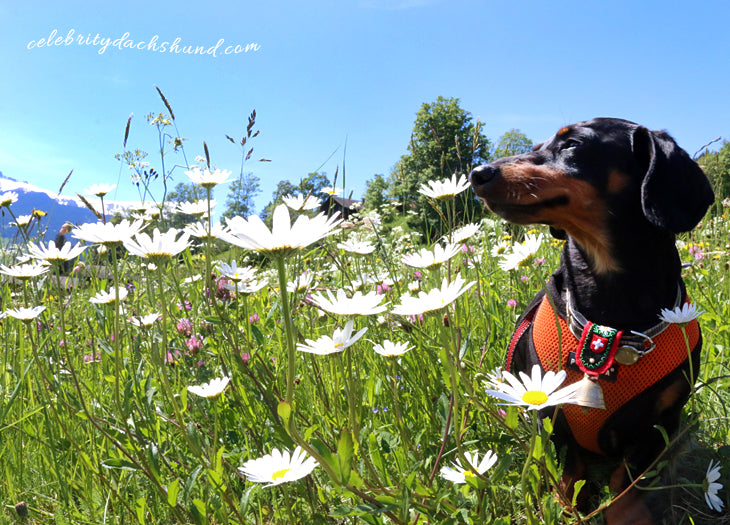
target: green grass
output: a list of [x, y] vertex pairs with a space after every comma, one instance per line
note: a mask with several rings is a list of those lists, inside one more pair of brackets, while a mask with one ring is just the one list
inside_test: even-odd
[[[207, 293], [207, 279], [185, 280], [206, 272], [205, 249], [152, 272], [141, 258], [123, 256], [114, 268], [107, 258], [98, 259], [130, 292], [118, 317], [113, 306], [91, 304], [88, 298], [114, 284], [95, 277], [67, 291], [48, 275], [23, 283], [5, 280], [0, 291], [3, 307], [46, 305], [39, 319], [27, 323], [8, 317], [0, 322], [2, 362], [0, 373], [0, 496], [3, 506], [2, 522], [97, 524], [242, 523], [574, 523], [580, 518], [563, 510], [550, 486], [560, 469], [545, 429], [536, 431], [530, 419], [514, 408], [505, 411], [484, 393], [486, 373], [501, 365], [517, 317], [558, 264], [560, 244], [546, 241], [538, 255], [546, 261], [514, 272], [502, 271], [489, 250], [508, 234], [503, 224], [486, 219], [477, 235], [464, 243], [470, 248], [438, 269], [421, 271], [420, 289], [428, 290], [456, 276], [478, 283], [452, 305], [414, 320], [391, 315], [355, 317], [355, 330], [368, 327], [364, 337], [343, 352], [325, 357], [297, 352], [292, 404], [282, 404], [287, 392], [288, 354], [276, 268], [258, 255], [253, 258], [268, 286], [253, 295]], [[693, 260], [687, 246], [699, 243], [706, 256], [684, 271], [690, 295], [706, 312], [701, 320], [705, 344], [694, 412], [685, 409], [685, 438], [671, 455], [685, 458], [674, 478], [679, 523], [715, 523], [718, 518], [705, 506], [701, 485], [710, 457], [728, 467], [730, 311], [726, 220], [709, 220], [679, 247], [684, 261]], [[385, 275], [390, 281], [384, 296], [392, 308], [414, 280], [415, 270], [403, 265], [399, 257], [420, 247], [399, 228], [383, 237], [359, 222], [354, 229], [341, 231], [285, 263], [289, 281], [305, 271], [315, 274], [315, 290], [348, 288], [358, 275]], [[249, 482], [236, 468], [277, 448], [290, 449], [303, 442], [325, 462], [304, 479], [269, 488]], [[289, 295], [296, 342], [331, 334], [346, 321], [318, 310], [307, 301], [307, 291]], [[439, 469], [470, 451], [496, 451], [499, 463], [468, 485], [455, 485], [439, 476]], [[208, 399], [189, 394], [186, 388], [225, 374], [232, 379], [223, 395]], [[335, 245], [352, 235], [375, 242], [378, 251], [368, 256], [347, 255]], [[372, 352], [372, 345], [385, 339], [408, 342], [415, 348], [400, 358], [384, 358]], [[147, 329], [131, 325], [128, 316], [161, 311], [163, 319]], [[250, 255], [233, 248], [221, 257], [241, 264]], [[192, 334], [181, 334], [176, 325], [184, 318], [191, 320]], [[189, 350], [187, 342], [192, 335], [202, 340], [201, 349]], [[20, 517], [15, 505], [24, 501], [28, 517]], [[719, 494], [727, 502], [726, 487]]]

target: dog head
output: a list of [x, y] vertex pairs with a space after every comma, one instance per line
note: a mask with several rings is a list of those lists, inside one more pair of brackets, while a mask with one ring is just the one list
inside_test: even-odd
[[611, 247], [616, 236], [638, 228], [642, 231], [662, 230], [673, 234], [691, 230], [702, 218], [715, 198], [707, 177], [685, 151], [665, 132], [649, 130], [629, 121], [611, 118], [598, 118], [563, 127], [547, 141], [536, 146], [532, 152], [501, 159], [474, 169], [470, 176], [472, 186], [476, 194], [494, 213], [511, 222], [519, 224], [546, 224], [573, 237], [593, 259], [599, 271], [616, 269]]

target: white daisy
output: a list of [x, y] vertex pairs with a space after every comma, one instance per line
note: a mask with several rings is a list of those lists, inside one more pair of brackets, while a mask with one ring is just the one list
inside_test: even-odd
[[705, 313], [704, 310], [699, 309], [695, 303], [689, 303], [685, 302], [682, 306], [678, 306], [671, 310], [667, 309], [661, 309], [660, 319], [663, 321], [683, 326]]
[[542, 243], [542, 235], [537, 235], [527, 234], [524, 242], [513, 245], [511, 253], [503, 255], [503, 259], [500, 263], [500, 266], [503, 270], [508, 271], [527, 266], [534, 258]]
[[194, 283], [199, 281], [203, 278], [201, 274], [196, 274], [185, 278], [182, 282], [182, 284], [186, 284], [185, 285]]
[[376, 277], [368, 275], [356, 275], [354, 280], [351, 281], [348, 289], [353, 292], [363, 289], [367, 285], [373, 284], [377, 281]]
[[463, 467], [458, 457], [452, 467], [444, 466], [440, 469], [440, 473], [443, 478], [456, 484], [462, 484], [467, 483], [467, 477], [475, 478], [477, 474], [482, 475], [494, 465], [497, 461], [497, 456], [493, 451], [489, 450], [484, 455], [481, 461], [479, 461], [479, 452], [465, 452], [464, 455], [470, 466], [467, 468]]
[[0, 207], [8, 207], [12, 204], [18, 201], [18, 194], [15, 192], [6, 192], [1, 194], [0, 195]]
[[315, 341], [308, 339], [304, 341], [308, 344], [297, 344], [297, 350], [304, 352], [320, 355], [327, 355], [340, 352], [353, 344], [362, 337], [367, 330], [367, 327], [362, 329], [353, 335], [353, 321], [351, 320], [346, 323], [344, 329], [336, 328], [332, 336], [323, 336]]
[[338, 213], [328, 218], [323, 212], [312, 218], [301, 214], [291, 225], [288, 208], [283, 204], [276, 207], [273, 213], [272, 227], [270, 231], [258, 216], [254, 215], [247, 219], [237, 216], [227, 221], [230, 232], [224, 232], [219, 235], [220, 239], [240, 247], [270, 255], [287, 256], [299, 251], [316, 242], [332, 234], [335, 227], [341, 222], [338, 218]]
[[45, 306], [37, 306], [33, 307], [20, 307], [16, 309], [9, 309], [4, 313], [8, 316], [24, 321], [29, 321], [39, 316], [46, 308]]
[[88, 243], [96, 243], [108, 246], [119, 245], [126, 241], [130, 240], [133, 236], [141, 231], [144, 227], [143, 221], [137, 220], [131, 222], [127, 219], [123, 219], [120, 223], [116, 224], [109, 222], [85, 223], [75, 228], [72, 233], [75, 238], [82, 240]]
[[[200, 200], [193, 202], [188, 202], [186, 201], [177, 203], [176, 206], [175, 211], [187, 215], [199, 217], [206, 215], [208, 212], [208, 202], [205, 200]], [[210, 200], [210, 205], [211, 211], [217, 202], [214, 200]]]
[[349, 239], [343, 242], [338, 243], [337, 247], [347, 252], [365, 255], [369, 254], [375, 251], [376, 247], [369, 241], [365, 241], [349, 240]]
[[128, 320], [130, 323], [138, 327], [147, 327], [151, 326], [160, 319], [160, 314], [156, 312], [142, 316], [138, 316], [130, 317]]
[[376, 315], [386, 311], [386, 305], [382, 303], [385, 297], [377, 295], [374, 290], [364, 295], [359, 291], [355, 292], [352, 297], [348, 298], [343, 289], [338, 289], [335, 296], [331, 291], [327, 290], [325, 296], [321, 294], [316, 294], [311, 297], [311, 301], [317, 306], [323, 310], [338, 315]]
[[313, 210], [318, 208], [321, 204], [321, 199], [312, 195], [307, 195], [306, 197], [298, 193], [296, 196], [288, 195], [283, 197], [283, 201], [288, 207], [294, 211]]
[[470, 185], [466, 175], [462, 174], [457, 181], [455, 172], [450, 179], [444, 179], [440, 181], [429, 181], [425, 184], [422, 184], [418, 192], [428, 197], [439, 200], [452, 200], [458, 194], [468, 189]]
[[306, 291], [311, 286], [314, 281], [314, 272], [305, 272], [291, 282], [287, 283], [287, 291], [291, 293]]
[[452, 303], [470, 288], [477, 283], [473, 281], [468, 283], [459, 276], [453, 282], [449, 282], [447, 278], [443, 279], [441, 287], [433, 289], [428, 292], [420, 291], [417, 297], [406, 295], [401, 296], [401, 304], [396, 306], [392, 310], [393, 314], [406, 316], [415, 315], [419, 315], [427, 312], [441, 309]]
[[500, 240], [496, 245], [492, 246], [490, 253], [492, 257], [496, 257], [504, 255], [508, 252], [510, 247], [510, 243], [506, 240]]
[[15, 222], [11, 222], [10, 225], [18, 227], [24, 227], [29, 225], [32, 219], [32, 215], [28, 214], [29, 215], [23, 215], [16, 217], [16, 221]]
[[416, 253], [402, 255], [402, 262], [410, 267], [425, 268], [435, 266], [442, 264], [450, 259], [460, 251], [460, 246], [456, 244], [450, 244], [444, 245], [436, 244], [432, 251], [425, 248]]
[[444, 241], [456, 244], [461, 243], [466, 240], [470, 238], [478, 232], [480, 228], [480, 225], [475, 223], [470, 223], [459, 228], [455, 230], [449, 234], [443, 237]]
[[53, 241], [49, 241], [46, 247], [42, 244], [38, 245], [31, 243], [27, 245], [28, 253], [36, 259], [44, 260], [50, 263], [57, 263], [74, 259], [78, 257], [85, 249], [85, 246], [76, 245], [74, 246], [69, 242], [64, 243], [59, 250]]
[[520, 380], [508, 371], [501, 371], [503, 382], [493, 382], [494, 389], [488, 389], [486, 393], [503, 400], [509, 405], [524, 406], [529, 410], [537, 410], [550, 406], [571, 402], [581, 382], [576, 382], [556, 391], [566, 378], [565, 369], [558, 372], [549, 371], [542, 376], [540, 366], [536, 364], [532, 369], [532, 375], [529, 376], [523, 372], [519, 372]]
[[211, 398], [216, 397], [222, 393], [226, 388], [230, 381], [230, 377], [225, 376], [213, 379], [208, 382], [201, 385], [194, 385], [187, 388], [188, 391], [200, 397]]
[[238, 470], [251, 481], [257, 483], [267, 483], [266, 487], [294, 481], [309, 475], [318, 464], [314, 458], [309, 457], [298, 445], [292, 454], [286, 450], [281, 451], [274, 449], [271, 454], [252, 460], [246, 461]]
[[179, 230], [172, 228], [163, 234], [156, 227], [153, 231], [152, 236], [142, 232], [136, 234], [133, 239], [128, 240], [124, 242], [125, 248], [133, 255], [148, 259], [152, 262], [156, 264], [166, 261], [184, 251], [190, 244], [189, 237], [189, 233], [183, 232], [178, 239]]
[[194, 237], [204, 239], [209, 237], [214, 238], [220, 238], [223, 233], [227, 232], [228, 229], [220, 223], [212, 223], [210, 234], [209, 236], [207, 223], [203, 222], [196, 222], [185, 226], [183, 230], [191, 236]]
[[205, 188], [212, 188], [217, 185], [232, 181], [228, 177], [232, 172], [228, 170], [222, 170], [216, 169], [212, 171], [206, 168], [201, 170], [199, 166], [195, 166], [190, 170], [184, 173], [189, 177], [191, 181], [204, 187]]
[[34, 263], [17, 265], [8, 267], [4, 265], [0, 265], [0, 273], [21, 280], [25, 280], [42, 275], [50, 270], [50, 266], [44, 263], [36, 262]]
[[128, 290], [125, 288], [113, 288], [108, 292], [104, 291], [100, 291], [93, 297], [89, 298], [89, 302], [96, 304], [109, 304], [118, 301], [124, 301], [128, 294]]
[[264, 281], [260, 282], [255, 279], [250, 280], [223, 284], [226, 289], [240, 293], [249, 294], [253, 294], [266, 287], [267, 283]]
[[389, 340], [384, 340], [382, 344], [374, 344], [373, 350], [380, 355], [387, 357], [394, 357], [403, 355], [412, 349], [414, 347], [408, 343], [400, 342], [393, 342]]
[[504, 374], [503, 368], [499, 367], [492, 371], [487, 373], [487, 381], [485, 382], [486, 386], [493, 388], [491, 389], [497, 388], [505, 382]]
[[705, 500], [710, 509], [719, 512], [723, 510], [724, 503], [718, 495], [719, 490], [724, 486], [716, 481], [720, 478], [720, 473], [721, 465], [718, 463], [713, 465], [713, 461], [711, 460], [707, 470], [705, 482]]
[[323, 187], [320, 191], [325, 194], [332, 196], [338, 196], [342, 194], [343, 192], [344, 191], [340, 188], [328, 187]]
[[89, 195], [94, 195], [99, 197], [103, 197], [110, 192], [114, 190], [118, 186], [115, 184], [94, 184], [89, 187], [83, 190], [83, 193]]
[[227, 278], [235, 282], [250, 281], [256, 277], [256, 269], [249, 266], [239, 267], [234, 259], [230, 265], [220, 261], [216, 263], [219, 272]]

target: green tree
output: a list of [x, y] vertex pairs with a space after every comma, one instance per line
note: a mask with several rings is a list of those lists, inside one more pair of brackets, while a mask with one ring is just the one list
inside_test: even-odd
[[298, 194], [319, 196], [322, 188], [332, 185], [325, 173], [313, 172], [303, 179], [297, 185], [286, 179], [279, 181], [272, 195], [272, 199], [266, 206], [262, 212], [261, 217], [264, 222], [269, 224], [275, 207], [282, 203], [284, 196]]
[[523, 133], [516, 129], [512, 129], [501, 136], [493, 155], [494, 159], [512, 156], [532, 151], [533, 145], [532, 141]]
[[697, 161], [710, 180], [716, 196], [714, 213], [721, 213], [720, 208], [724, 200], [730, 197], [730, 141], [724, 140], [722, 146], [719, 151], [705, 152]]
[[192, 182], [187, 183], [179, 182], [172, 191], [169, 192], [167, 198], [168, 202], [180, 203], [181, 202], [193, 202], [206, 199], [206, 190], [201, 186]]
[[[167, 203], [196, 202], [207, 198], [205, 189], [201, 186], [192, 182], [186, 183], [181, 182], [176, 185], [174, 189], [167, 194]], [[180, 229], [191, 222], [195, 221], [195, 217], [174, 211], [169, 216], [168, 224], [171, 227]]]
[[[399, 201], [403, 209], [411, 209], [418, 214], [409, 220], [409, 225], [434, 239], [443, 233], [440, 215], [431, 205], [428, 199], [418, 192], [421, 185], [429, 181], [449, 178], [454, 174], [468, 174], [473, 167], [488, 161], [490, 157], [490, 143], [482, 133], [480, 123], [473, 123], [471, 114], [460, 107], [459, 99], [439, 97], [434, 103], [424, 103], [417, 114], [408, 151], [396, 164], [389, 178], [390, 195]], [[470, 190], [461, 194], [457, 200], [457, 221], [471, 218], [478, 209], [478, 202]]]
[[236, 216], [247, 217], [255, 213], [255, 205], [254, 200], [257, 195], [261, 193], [260, 184], [260, 179], [249, 172], [250, 173], [241, 173], [238, 179], [231, 182], [226, 202], [226, 209], [222, 215], [225, 218], [230, 218]]
[[389, 189], [389, 185], [385, 178], [380, 174], [376, 174], [373, 178], [366, 181], [366, 190], [363, 198], [364, 209], [369, 210], [377, 210], [386, 202]]

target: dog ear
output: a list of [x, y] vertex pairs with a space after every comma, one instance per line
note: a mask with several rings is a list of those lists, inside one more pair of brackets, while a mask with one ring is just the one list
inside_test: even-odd
[[650, 131], [643, 127], [637, 127], [632, 136], [632, 146], [634, 155], [644, 174], [641, 190], [642, 207], [645, 215], [651, 223], [675, 233], [689, 231], [700, 221], [714, 200], [714, 193], [706, 176], [699, 166], [667, 133], [659, 131]]

